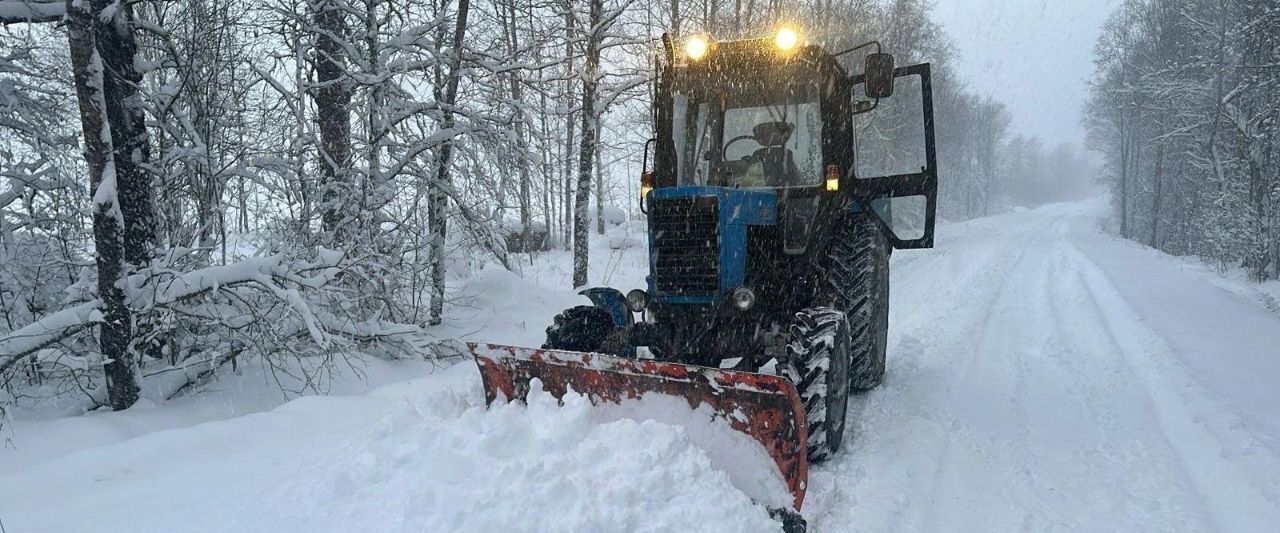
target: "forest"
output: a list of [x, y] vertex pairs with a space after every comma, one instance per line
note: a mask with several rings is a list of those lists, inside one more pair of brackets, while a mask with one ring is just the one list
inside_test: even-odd
[[[951, 66], [957, 55], [925, 0], [742, 1], [532, 0], [245, 0], [112, 1], [4, 0], [0, 2], [0, 391], [0, 405], [69, 397], [85, 408], [128, 408], [143, 390], [160, 399], [175, 397], [241, 364], [264, 364], [280, 372], [299, 372], [296, 361], [318, 362], [301, 381], [323, 382], [323, 369], [352, 357], [411, 358], [451, 356], [458, 348], [432, 328], [450, 320], [451, 282], [490, 264], [516, 272], [536, 254], [572, 250], [574, 286], [587, 284], [588, 241], [600, 238], [608, 220], [638, 219], [639, 173], [651, 124], [653, 65], [663, 35], [707, 34], [723, 40], [767, 35], [783, 19], [803, 29], [805, 41], [837, 49], [876, 39], [904, 65], [929, 61], [934, 67], [942, 218], [960, 220], [1086, 195], [1094, 157], [1071, 145], [1055, 146], [1014, 130], [999, 94], [975, 94]], [[1149, 2], [1132, 2], [1101, 45], [1094, 133], [1119, 186], [1125, 234], [1168, 248], [1252, 263], [1262, 277], [1276, 247], [1273, 200], [1256, 176], [1274, 176], [1275, 93], [1252, 89], [1276, 73], [1259, 64], [1218, 75], [1218, 66], [1251, 61], [1251, 38], [1275, 34], [1243, 14], [1206, 8], [1199, 22], [1142, 11]], [[1203, 52], [1152, 54], [1163, 38]], [[1215, 96], [1232, 95], [1219, 106], [1205, 104]], [[1240, 210], [1208, 210], [1227, 202]]]
[[1280, 278], [1280, 55], [1280, 3], [1269, 1], [1165, 0], [1126, 0], [1111, 16], [1095, 49], [1097, 70], [1086, 115], [1090, 148], [1103, 157], [1103, 178], [1112, 195], [1119, 234], [1172, 254], [1201, 256], [1221, 269], [1243, 267], [1254, 282]]

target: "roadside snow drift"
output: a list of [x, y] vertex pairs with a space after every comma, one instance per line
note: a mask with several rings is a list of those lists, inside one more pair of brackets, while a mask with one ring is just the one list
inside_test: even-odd
[[362, 397], [311, 397], [298, 399], [270, 412], [149, 435], [116, 445], [84, 451], [0, 480], [0, 516], [9, 532], [119, 531], [140, 532], [207, 531], [322, 532], [397, 531], [681, 531], [696, 523], [701, 531], [770, 531], [778, 526], [748, 495], [785, 502], [790, 496], [760, 445], [700, 412], [660, 397], [597, 410], [581, 396], [567, 395], [562, 406], [547, 393], [531, 393], [529, 404], [497, 404], [486, 410], [476, 368], [468, 360], [432, 377], [384, 387]]

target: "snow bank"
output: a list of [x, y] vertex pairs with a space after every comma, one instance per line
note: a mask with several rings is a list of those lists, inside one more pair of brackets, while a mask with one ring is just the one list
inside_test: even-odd
[[[105, 409], [86, 413], [81, 398], [70, 396], [52, 398], [24, 408], [9, 410], [11, 418], [0, 431], [0, 476], [14, 474], [84, 449], [113, 445], [151, 433], [188, 427], [208, 422], [270, 410], [298, 396], [322, 393], [341, 396], [359, 395], [381, 386], [427, 375], [433, 367], [432, 362], [416, 360], [387, 361], [374, 358], [350, 358], [344, 363], [324, 369], [319, 361], [289, 361], [278, 371], [266, 365], [244, 365], [236, 372], [225, 372], [217, 381], [202, 387], [198, 391], [167, 402], [147, 389], [143, 389], [143, 399], [128, 410], [113, 412]], [[309, 389], [304, 376], [312, 376], [318, 390]]]
[[626, 213], [623, 209], [616, 206], [609, 205], [604, 207], [602, 211], [603, 218], [606, 224], [612, 227], [621, 225], [627, 222], [628, 218]]
[[[297, 377], [314, 374], [316, 369], [287, 368], [284, 373], [255, 365], [242, 365], [237, 373], [223, 372], [211, 384], [201, 387], [198, 397], [166, 402], [158, 390], [144, 389], [144, 396], [160, 405], [140, 405], [123, 413], [97, 412], [84, 415], [82, 398], [72, 395], [8, 410], [9, 420], [0, 427], [0, 475], [11, 474], [80, 450], [111, 445], [157, 431], [169, 430], [269, 410], [298, 395], [281, 392], [307, 390]], [[570, 288], [570, 254], [559, 251], [535, 255], [535, 264], [521, 263], [522, 275], [490, 265], [470, 275], [452, 280], [446, 324], [427, 328], [435, 338], [500, 342], [524, 346], [540, 346], [554, 314], [568, 307], [590, 303]], [[352, 358], [328, 371], [324, 381], [332, 386], [320, 392], [339, 395], [365, 394], [374, 387], [424, 376], [433, 365], [426, 362]], [[591, 280], [595, 283], [615, 282], [625, 290], [642, 284], [645, 252], [642, 248], [611, 256], [607, 246], [596, 238]], [[67, 327], [96, 320], [96, 309], [71, 308], [22, 330], [21, 335], [0, 337], [0, 367], [15, 350], [32, 348]], [[195, 287], [205, 287], [225, 278], [225, 269], [213, 268], [210, 275], [193, 274], [166, 286], [170, 296]], [[259, 261], [252, 267], [270, 270], [271, 265]]]
[[547, 288], [495, 265], [488, 265], [461, 285], [454, 293], [447, 309], [449, 320], [440, 326], [431, 328], [429, 332], [439, 338], [454, 338], [497, 342], [526, 346], [540, 346], [545, 339], [545, 329], [551, 322], [554, 315], [564, 309], [577, 305], [589, 305], [591, 301], [569, 289], [567, 284], [558, 289]]
[[[384, 387], [364, 397], [304, 397], [269, 412], [144, 436], [118, 445], [92, 449], [0, 479], [0, 512], [9, 531], [268, 531], [272, 532], [379, 531], [776, 531], [778, 525], [738, 487], [772, 498], [787, 498], [781, 481], [763, 474], [773, 464], [724, 426], [709, 423], [703, 414], [651, 399], [607, 409], [591, 407], [584, 398], [568, 396], [562, 406], [546, 394], [533, 394], [528, 406], [508, 403], [485, 409], [475, 367], [465, 362], [432, 377]], [[627, 418], [642, 412], [681, 421], [702, 420], [689, 426]], [[725, 446], [711, 451], [698, 447], [699, 440]], [[732, 466], [741, 470], [732, 477], [720, 468]]]
[[636, 228], [631, 225], [624, 225], [609, 229], [605, 235], [608, 245], [611, 250], [619, 250], [640, 249], [647, 245], [647, 235], [645, 227]]

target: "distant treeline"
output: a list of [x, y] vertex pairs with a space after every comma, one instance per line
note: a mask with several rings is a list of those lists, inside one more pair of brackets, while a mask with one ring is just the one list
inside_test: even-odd
[[1273, 0], [1126, 0], [1113, 14], [1096, 46], [1096, 75], [1087, 117], [1091, 147], [1105, 156], [1105, 184], [1111, 189], [1119, 234], [1174, 254], [1200, 256], [1224, 268], [1243, 266], [1255, 281], [1280, 277], [1280, 160], [1276, 157], [1280, 139], [1280, 2]]

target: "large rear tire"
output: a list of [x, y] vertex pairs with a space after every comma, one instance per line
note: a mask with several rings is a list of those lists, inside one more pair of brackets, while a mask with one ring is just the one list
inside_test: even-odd
[[847, 409], [850, 339], [848, 324], [844, 312], [828, 307], [818, 307], [798, 312], [790, 328], [787, 349], [787, 360], [792, 373], [789, 377], [795, 383], [804, 406], [809, 429], [808, 442], [808, 460], [814, 463], [824, 461], [840, 449], [842, 443]]
[[553, 324], [546, 329], [546, 342], [541, 346], [545, 349], [551, 349], [584, 352], [600, 352], [606, 340], [615, 329], [614, 322], [608, 311], [598, 307], [587, 305], [571, 307], [553, 318]]
[[881, 383], [886, 368], [889, 292], [889, 260], [890, 247], [884, 231], [875, 215], [861, 214], [847, 217], [834, 229], [830, 249], [823, 274], [828, 297], [820, 302], [845, 312], [850, 333], [851, 360], [849, 366], [849, 381], [852, 392], [863, 392], [873, 389]]

